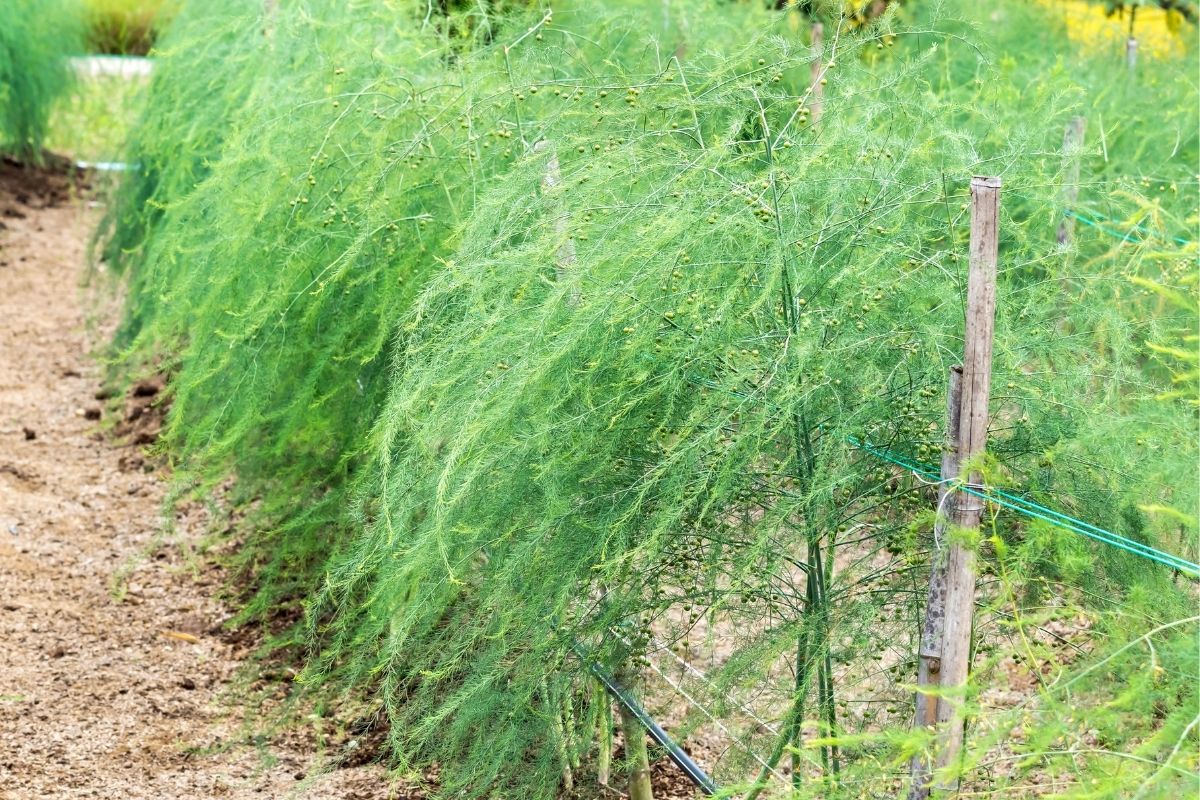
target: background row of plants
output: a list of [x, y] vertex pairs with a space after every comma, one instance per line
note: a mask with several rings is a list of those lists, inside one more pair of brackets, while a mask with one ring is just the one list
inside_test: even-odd
[[112, 160], [126, 126], [122, 117], [129, 114], [140, 87], [124, 78], [90, 74], [86, 69], [81, 76], [77, 59], [92, 54], [148, 54], [178, 8], [176, 0], [5, 0], [0, 6], [0, 152], [27, 161], [40, 161], [47, 147], [91, 160]]
[[[170, 414], [163, 444], [181, 498], [210, 498], [229, 510], [242, 624], [266, 624], [277, 656], [303, 660], [302, 691], [342, 699], [383, 725], [398, 774], [418, 778], [436, 763], [440, 795], [552, 797], [611, 748], [609, 704], [579, 660], [582, 649], [668, 710], [672, 687], [658, 681], [673, 658], [703, 663], [673, 732], [706, 743], [705, 760], [726, 791], [802, 796], [892, 796], [927, 735], [910, 729], [915, 640], [931, 556], [934, 488], [850, 445], [853, 437], [926, 462], [937, 462], [947, 371], [961, 350], [969, 175], [1000, 174], [1005, 181], [989, 480], [1138, 540], [1196, 558], [1197, 115], [1195, 41], [1129, 72], [1119, 48], [1077, 49], [1055, 8], [1014, 2], [862, 6], [710, 2], [429, 5], [405, 0], [207, 0], [183, 5], [160, 44], [161, 54], [98, 247], [129, 293], [113, 359], [115, 381], [167, 373]], [[1162, 569], [1039, 523], [998, 513], [986, 525], [969, 750], [960, 770], [971, 792], [1174, 797], [1196, 785], [1195, 585]], [[1089, 118], [1071, 246], [1055, 244], [1066, 174], [1061, 131], [1079, 113]], [[813, 19], [825, 22], [820, 120], [811, 81]]]

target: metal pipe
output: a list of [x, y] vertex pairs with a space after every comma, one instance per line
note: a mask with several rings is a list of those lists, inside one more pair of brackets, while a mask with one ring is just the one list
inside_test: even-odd
[[615, 700], [625, 707], [640, 723], [655, 742], [665, 749], [669, 757], [704, 794], [710, 796], [717, 793], [719, 786], [679, 746], [653, 719], [639, 703], [598, 663], [592, 660], [587, 652], [579, 642], [573, 641], [571, 646], [574, 651]]

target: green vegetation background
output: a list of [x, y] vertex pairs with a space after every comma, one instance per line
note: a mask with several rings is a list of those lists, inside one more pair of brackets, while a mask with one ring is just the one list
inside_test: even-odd
[[[580, 641], [612, 670], [642, 671], [672, 645], [720, 631], [733, 652], [709, 672], [708, 702], [742, 738], [714, 767], [726, 786], [754, 779], [753, 753], [781, 756], [794, 744], [799, 796], [889, 795], [927, 736], [909, 730], [913, 647], [933, 545], [931, 489], [848, 446], [849, 435], [936, 463], [947, 370], [960, 353], [969, 175], [1004, 177], [1000, 281], [989, 480], [1135, 539], [1196, 559], [1197, 55], [1143, 61], [1132, 75], [1119, 52], [1079, 53], [1048, 9], [1021, 3], [913, 3], [860, 27], [825, 7], [827, 69], [819, 124], [810, 85], [808, 20], [798, 12], [716, 2], [565, 4], [553, 11], [494, 3], [440, 11], [420, 3], [296, 0], [267, 15], [258, 1], [186, 3], [159, 44], [159, 60], [124, 160], [139, 167], [121, 183], [99, 242], [130, 291], [113, 361], [119, 381], [153, 370], [169, 374], [171, 411], [164, 443], [180, 497], [207, 497], [228, 510], [243, 623], [267, 625], [276, 657], [304, 657], [303, 691], [387, 720], [394, 765], [407, 776], [439, 764], [441, 795], [553, 797], [563, 773], [592, 759], [608, 706], [571, 651]], [[984, 564], [970, 750], [961, 770], [973, 790], [1004, 795], [1056, 780], [1067, 797], [1175, 796], [1196, 785], [1195, 586], [1161, 569], [1035, 521], [998, 514], [978, 542]], [[1063, 207], [1062, 128], [1074, 114], [1087, 116], [1074, 243], [1054, 242]], [[980, 692], [1008, 680], [1014, 652], [1042, 684], [1023, 705], [996, 710]], [[1040, 634], [1082, 614], [1088, 638], [1069, 659]], [[785, 721], [780, 736], [748, 724], [739, 701]], [[876, 656], [890, 647], [907, 656], [881, 670]]]

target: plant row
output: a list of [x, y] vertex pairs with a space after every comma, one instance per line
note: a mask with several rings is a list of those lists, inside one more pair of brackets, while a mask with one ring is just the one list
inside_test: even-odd
[[[656, 679], [671, 654], [705, 659], [704, 699], [676, 728], [706, 740], [715, 717], [737, 740], [708, 755], [721, 784], [816, 796], [893, 794], [907, 757], [930, 744], [910, 723], [915, 642], [934, 542], [935, 488], [853, 446], [860, 440], [931, 463], [939, 459], [947, 371], [961, 354], [970, 175], [1002, 176], [1001, 262], [987, 479], [1120, 533], [1186, 555], [1196, 532], [1194, 328], [1197, 122], [1191, 82], [1196, 54], [1131, 73], [1119, 58], [1063, 56], [1065, 33], [1044, 11], [1014, 3], [917, 5], [858, 22], [818, 7], [825, 42], [810, 41], [811, 17], [748, 3], [468, 4], [437, 7], [397, 0], [208, 0], [185, 5], [167, 34], [123, 182], [101, 234], [104, 257], [129, 288], [113, 365], [124, 380], [155, 370], [169, 375], [170, 414], [163, 443], [182, 497], [214, 497], [234, 511], [242, 623], [302, 618], [271, 641], [304, 664], [303, 688], [386, 724], [393, 763], [407, 777], [437, 769], [442, 795], [551, 797], [610, 744], [609, 704], [579, 660], [580, 649], [653, 698], [670, 694]], [[1115, 797], [1135, 780], [1168, 794], [1189, 780], [1196, 659], [1186, 619], [1190, 592], [1163, 569], [1033, 521], [997, 514], [977, 542], [984, 569], [972, 703], [980, 722], [961, 771], [981, 791], [1011, 791], [1051, 775]], [[1055, 242], [1071, 160], [1061, 149], [1064, 125], [1079, 113], [1090, 119], [1073, 210], [1089, 217], [1065, 248]], [[1014, 646], [1043, 688], [1021, 708], [990, 708], [987, 690], [1009, 680]], [[1081, 617], [1088, 625], [1069, 656], [1043, 631]], [[1032, 733], [1003, 744], [1014, 725]]]

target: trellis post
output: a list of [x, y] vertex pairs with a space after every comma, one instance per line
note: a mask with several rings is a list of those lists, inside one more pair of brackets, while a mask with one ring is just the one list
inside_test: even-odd
[[1126, 42], [1125, 55], [1127, 68], [1132, 72], [1136, 70], [1138, 51], [1138, 40], [1133, 37], [1129, 37]]
[[[577, 260], [576, 250], [574, 240], [568, 236], [569, 218], [564, 209], [555, 216], [554, 229], [560, 243], [556, 253], [555, 267], [556, 281], [560, 282], [571, 279], [570, 274]], [[547, 196], [553, 195], [562, 185], [561, 169], [556, 150], [551, 143], [543, 139], [534, 144], [533, 153], [538, 154], [550, 151], [542, 181], [543, 193]], [[570, 297], [572, 304], [577, 304], [580, 299], [579, 287], [576, 282], [571, 288]]]
[[[630, 762], [630, 800], [652, 800], [648, 754], [644, 733], [636, 718], [622, 706], [621, 714], [622, 728], [626, 742], [627, 755]], [[569, 217], [560, 200], [554, 218], [554, 232], [560, 242], [555, 255], [555, 281], [573, 280], [571, 273], [578, 258], [573, 239], [569, 237]], [[543, 139], [534, 144], [533, 153], [538, 155], [549, 153], [541, 182], [542, 194], [549, 199], [558, 192], [562, 184], [561, 168], [556, 149], [550, 141]], [[609, 785], [611, 758], [611, 727], [607, 738], [602, 731], [597, 775], [598, 781], [603, 787]], [[563, 757], [562, 785], [570, 792], [575, 783], [569, 759]], [[570, 304], [577, 305], [580, 299], [579, 285], [575, 282], [570, 289]], [[611, 718], [611, 705], [608, 712], [601, 715], [601, 725]]]
[[1064, 131], [1063, 155], [1065, 164], [1065, 182], [1062, 193], [1063, 203], [1063, 216], [1058, 227], [1056, 239], [1060, 246], [1069, 246], [1072, 240], [1075, 221], [1074, 208], [1078, 196], [1079, 186], [1081, 156], [1086, 128], [1086, 117], [1077, 116], [1070, 119]]
[[[959, 476], [958, 438], [962, 377], [962, 366], [956, 365], [951, 368], [947, 392], [946, 424], [942, 452], [937, 514], [934, 527], [935, 561], [931, 574], [925, 617], [919, 647], [915, 726], [932, 729], [936, 723], [937, 698], [926, 690], [939, 685], [942, 651], [941, 647], [945, 611], [946, 573], [937, 559], [947, 535], [947, 523], [954, 497], [949, 484]], [[926, 758], [920, 754], [914, 757], [911, 765], [913, 780], [909, 796], [915, 800], [928, 795], [929, 764]]]
[[[995, 309], [1001, 179], [997, 177], [974, 177], [971, 182], [971, 233], [963, 359], [956, 436], [956, 470], [970, 467], [964, 490], [954, 489], [943, 500], [949, 506], [935, 562], [928, 607], [936, 613], [940, 604], [942, 620], [927, 618], [929, 641], [935, 645], [929, 659], [924, 658], [928, 688], [942, 690], [921, 703], [918, 724], [927, 724], [931, 715], [938, 732], [932, 765], [940, 771], [954, 764], [961, 750], [964, 732], [961, 701], [953, 696], [964, 691], [970, 667], [971, 639], [976, 582], [974, 537], [979, 529], [984, 506], [982, 500], [969, 489], [982, 483], [976, 464], [986, 449]], [[951, 789], [957, 782], [957, 778], [933, 779], [923, 760], [914, 762], [911, 798], [927, 798], [932, 782]], [[953, 424], [952, 410], [947, 418]]]
[[273, 34], [275, 23], [275, 19], [278, 6], [278, 0], [262, 0], [263, 32], [266, 37], [270, 38]]
[[809, 105], [812, 123], [814, 127], [821, 119], [823, 110], [823, 86], [821, 82], [824, 78], [823, 53], [823, 23], [815, 22], [811, 29], [811, 45], [815, 54], [810, 66], [810, 80], [811, 80]]

